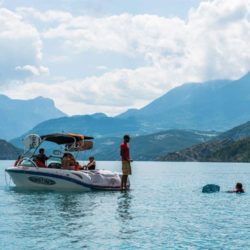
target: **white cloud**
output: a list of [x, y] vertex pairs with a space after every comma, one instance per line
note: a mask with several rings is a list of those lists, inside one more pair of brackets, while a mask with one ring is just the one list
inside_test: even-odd
[[168, 19], [156, 16], [146, 15], [141, 15], [135, 16], [127, 14], [123, 14], [118, 16], [112, 16], [100, 18], [96, 18], [87, 16], [75, 17], [71, 21], [62, 23], [56, 27], [49, 29], [43, 33], [43, 38], [48, 39], [62, 39], [64, 44], [69, 47], [78, 51], [87, 50], [92, 48], [103, 51], [110, 51], [127, 54], [133, 57], [137, 54], [144, 55], [145, 59], [152, 61], [155, 55], [164, 53], [169, 54], [174, 54], [182, 52], [182, 43], [184, 42], [185, 24], [181, 19], [175, 18]]
[[217, 0], [202, 2], [198, 8], [191, 10], [187, 22], [185, 22], [179, 18], [167, 18], [150, 15], [135, 15], [125, 14], [98, 18], [86, 16], [75, 17], [67, 22], [63, 22], [56, 27], [49, 29], [42, 34], [45, 39], [61, 39], [63, 44], [68, 48], [77, 52], [93, 49], [104, 51], [112, 51], [118, 53], [123, 53], [131, 56], [131, 60], [137, 56], [142, 55], [147, 62], [153, 66], [158, 66], [166, 69], [170, 68], [180, 74], [189, 75], [191, 71], [195, 79], [206, 80], [210, 78], [237, 78], [249, 69], [250, 59], [250, 48], [248, 45], [250, 39], [249, 30], [250, 30], [249, 15], [250, 9], [249, 4], [249, 0]]
[[0, 38], [2, 39], [4, 38], [9, 39], [17, 39], [30, 37], [33, 38], [37, 38], [38, 34], [34, 28], [29, 24], [22, 22], [22, 17], [19, 15], [6, 9], [2, 8], [0, 10], [0, 20], [1, 26]]
[[248, 71], [250, 68], [250, 49], [249, 45], [250, 37], [250, 21], [249, 17], [250, 11], [250, 0], [238, 0], [240, 1], [229, 0], [225, 1], [217, 0], [212, 2], [207, 2], [201, 3], [198, 9], [190, 13], [189, 20], [187, 25], [188, 29], [188, 37], [186, 45], [187, 52], [186, 53], [190, 66], [196, 66], [200, 73], [201, 79], [228, 78], [237, 78]]
[[0, 76], [1, 82], [13, 79], [19, 79], [28, 76], [27, 71], [25, 75], [21, 72], [16, 71], [16, 67], [20, 66], [29, 65], [38, 65], [42, 57], [42, 44], [39, 33], [37, 31], [31, 24], [24, 22], [21, 16], [13, 12], [3, 8], [0, 8], [0, 72]]
[[[105, 112], [113, 115], [121, 112], [130, 107], [141, 107], [146, 104], [148, 100], [152, 100], [174, 86], [177, 86], [179, 82], [183, 82], [185, 78], [179, 79], [183, 76], [172, 74], [172, 84], [167, 84], [167, 77], [172, 73], [156, 67], [150, 67], [148, 68], [140, 68], [133, 70], [123, 69], [105, 73], [100, 77], [89, 77], [84, 79], [68, 80], [61, 80], [52, 84], [46, 84], [39, 82], [28, 82], [21, 84], [15, 84], [15, 87], [10, 87], [9, 89], [5, 89], [4, 94], [10, 95], [14, 98], [19, 98], [23, 99], [27, 98], [27, 92], [30, 98], [35, 98], [37, 95], [44, 96], [54, 99], [57, 107], [69, 114], [82, 114], [100, 112]], [[165, 80], [165, 85], [161, 83]], [[188, 79], [186, 75], [185, 79]]]
[[37, 76], [45, 74], [47, 74], [45, 75], [49, 74], [49, 69], [46, 67], [42, 66], [38, 67], [30, 65], [26, 65], [24, 66], [18, 66], [15, 68], [16, 70], [25, 71], [31, 72], [33, 75]]
[[[125, 14], [101, 17], [97, 18], [93, 16], [74, 16], [66, 12], [47, 11], [43, 12], [32, 9], [18, 9], [19, 16], [9, 12], [21, 26], [20, 31], [25, 26], [25, 37], [32, 38], [37, 45], [42, 40], [44, 44], [55, 43], [57, 48], [61, 53], [56, 55], [50, 54], [50, 59], [54, 58], [54, 63], [71, 61], [67, 59], [66, 50], [76, 54], [91, 50], [96, 51], [107, 51], [119, 54], [125, 54], [133, 60], [138, 57], [144, 57], [144, 64], [135, 69], [111, 69], [104, 65], [95, 65], [98, 72], [105, 70], [102, 75], [88, 77], [81, 79], [70, 79], [43, 84], [42, 82], [26, 82], [13, 88], [5, 89], [5, 93], [17, 98], [27, 98], [27, 93], [32, 97], [43, 95], [54, 99], [58, 107], [71, 114], [98, 112], [102, 111], [112, 114], [118, 113], [132, 107], [141, 107], [170, 89], [185, 82], [198, 81], [221, 78], [237, 78], [250, 70], [250, 0], [215, 0], [202, 2], [198, 8], [191, 10], [186, 21], [179, 18], [167, 18], [154, 15], [137, 15]], [[19, 69], [29, 71], [36, 75], [40, 74], [41, 67], [31, 62], [16, 64]], [[31, 17], [47, 24], [36, 29], [30, 24], [26, 22], [31, 22]], [[41, 46], [34, 46], [36, 52], [41, 51]], [[68, 71], [74, 71], [74, 67], [69, 65]], [[25, 24], [20, 15], [25, 15]], [[13, 33], [15, 28], [7, 28]], [[36, 34], [39, 29], [41, 34]], [[40, 58], [37, 54], [34, 58]]]
[[21, 8], [17, 8], [17, 12], [24, 17], [28, 19], [33, 18], [43, 22], [67, 22], [71, 20], [72, 19], [72, 15], [70, 13], [62, 11], [56, 10], [58, 11], [50, 10], [43, 12], [38, 11], [35, 9], [34, 8], [20, 7]]

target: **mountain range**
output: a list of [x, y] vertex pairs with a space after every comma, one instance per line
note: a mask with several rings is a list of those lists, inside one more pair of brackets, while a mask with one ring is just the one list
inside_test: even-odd
[[28, 100], [22, 100], [12, 99], [4, 95], [0, 95], [0, 138], [6, 139], [8, 140], [14, 138], [23, 134], [32, 128], [39, 123], [49, 119], [54, 118], [65, 116], [65, 114], [55, 107], [54, 103], [51, 99], [40, 97]]
[[[238, 80], [220, 80], [202, 83], [195, 83], [185, 84], [171, 90], [164, 95], [138, 110], [129, 110], [115, 117], [109, 117], [101, 113], [90, 115], [82, 115], [52, 119], [48, 119], [34, 127], [30, 132], [41, 134], [57, 132], [73, 132], [86, 134], [90, 134], [96, 137], [107, 137], [120, 136], [126, 133], [134, 135], [144, 135], [172, 129], [186, 129], [208, 131], [214, 130], [217, 131], [224, 131], [250, 120], [250, 72], [246, 75]], [[43, 115], [42, 119], [47, 119]], [[64, 114], [58, 113], [59, 116]]]
[[[222, 161], [233, 162], [250, 162], [250, 122], [248, 122], [223, 133], [189, 130], [169, 130], [147, 135], [133, 137], [130, 144], [131, 154], [134, 160], [141, 160], [145, 161], [150, 160], [173, 161], [197, 161], [218, 162]], [[85, 161], [88, 155], [94, 155], [97, 160], [119, 160], [120, 157], [119, 146], [122, 141], [122, 138], [114, 137], [108, 137], [104, 138], [96, 138], [93, 149], [85, 154]], [[14, 159], [21, 151], [5, 141], [0, 141], [0, 146], [2, 150], [0, 155], [0, 159]], [[51, 150], [48, 148], [47, 153]]]
[[250, 120], [250, 72], [243, 77], [237, 80], [220, 80], [201, 83], [189, 83], [173, 89], [141, 109], [135, 110], [136, 109], [129, 110], [115, 117], [109, 117], [104, 114], [82, 115], [65, 117], [65, 114], [56, 108], [52, 100], [40, 97], [30, 100], [14, 100], [0, 94], [0, 114], [3, 118], [0, 122], [0, 138], [6, 138], [8, 139], [19, 136], [30, 130], [39, 133], [62, 132], [60, 131], [71, 132], [89, 133], [97, 137], [105, 137], [120, 136], [125, 133], [129, 133], [135, 135], [143, 135], [171, 129], [217, 130], [218, 131], [224, 131], [238, 125]]
[[[189, 83], [173, 89], [141, 109], [135, 110], [136, 109], [129, 110], [115, 117], [110, 117], [101, 113], [90, 115], [67, 116], [56, 108], [52, 100], [40, 97], [28, 101], [12, 100], [5, 96], [0, 96], [0, 114], [3, 118], [0, 123], [0, 138], [12, 138], [16, 136], [11, 142], [20, 148], [20, 139], [29, 133], [42, 134], [46, 134], [58, 132], [67, 132], [80, 133], [93, 136], [102, 144], [102, 140], [119, 141], [124, 134], [129, 133], [132, 137], [143, 136], [145, 140], [149, 138], [145, 135], [149, 135], [163, 131], [171, 130], [206, 131], [224, 131], [250, 120], [250, 72], [243, 77], [237, 80], [218, 80], [202, 83]], [[138, 155], [137, 159], [144, 159], [145, 156]], [[144, 146], [142, 142], [140, 145], [138, 138], [138, 144], [140, 148]], [[148, 143], [146, 147], [151, 147]], [[183, 143], [184, 146], [190, 146]]]
[[30, 133], [39, 135], [55, 133], [78, 133], [86, 135], [93, 136], [96, 138], [111, 137], [120, 137], [124, 134], [128, 133], [132, 134], [136, 134], [140, 127], [136, 120], [132, 119], [121, 119], [117, 118], [109, 117], [104, 114], [98, 113], [99, 114], [65, 117], [58, 118], [48, 120], [39, 124], [21, 136], [9, 141], [19, 147], [21, 146], [21, 138], [24, 138], [26, 134], [30, 134]]
[[191, 83], [182, 85], [171, 90], [164, 95], [150, 103], [146, 106], [138, 110], [132, 109], [118, 116], [120, 118], [132, 118], [138, 121], [146, 131], [151, 131], [156, 129], [160, 130], [174, 128], [187, 129], [210, 130], [224, 131], [250, 120], [250, 72], [238, 80], [217, 80], [201, 83]]

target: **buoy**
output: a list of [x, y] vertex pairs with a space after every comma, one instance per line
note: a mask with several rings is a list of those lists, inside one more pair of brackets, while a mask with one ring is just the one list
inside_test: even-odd
[[208, 184], [204, 186], [203, 185], [202, 192], [203, 193], [210, 193], [219, 192], [220, 190], [220, 186], [215, 184]]

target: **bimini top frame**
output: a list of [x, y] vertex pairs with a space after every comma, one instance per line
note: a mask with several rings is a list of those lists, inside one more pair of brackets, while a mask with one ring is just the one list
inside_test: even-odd
[[90, 140], [94, 139], [94, 138], [89, 136], [85, 136], [80, 134], [66, 133], [68, 134], [58, 133], [54, 133], [56, 134], [53, 134], [43, 135], [39, 137], [43, 140], [41, 141], [48, 141], [56, 143], [61, 145], [62, 144], [69, 144], [76, 143], [81, 141]]
[[32, 150], [34, 154], [43, 142], [51, 142], [55, 143], [59, 145], [65, 145], [65, 151], [72, 151], [70, 152], [79, 151], [77, 152], [91, 149], [93, 147], [93, 143], [91, 140], [95, 138], [89, 136], [85, 136], [81, 134], [67, 133], [55, 133], [53, 134], [49, 134], [40, 136], [35, 134], [31, 134], [26, 136], [23, 140], [24, 145], [27, 150], [28, 151], [23, 154], [25, 155]]

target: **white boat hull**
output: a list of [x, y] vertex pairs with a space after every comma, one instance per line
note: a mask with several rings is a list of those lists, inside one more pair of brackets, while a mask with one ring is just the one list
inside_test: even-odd
[[71, 191], [79, 191], [102, 190], [120, 190], [121, 178], [119, 174], [104, 170], [90, 171], [77, 171], [71, 170], [51, 169], [45, 168], [29, 167], [20, 166], [16, 167], [12, 167], [5, 170], [10, 176], [17, 188], [32, 189], [46, 190]]

